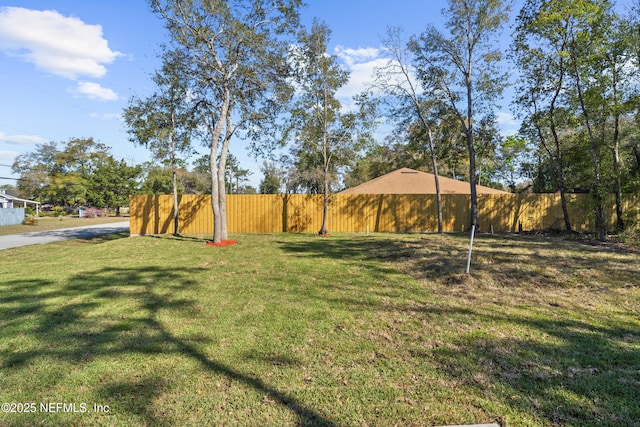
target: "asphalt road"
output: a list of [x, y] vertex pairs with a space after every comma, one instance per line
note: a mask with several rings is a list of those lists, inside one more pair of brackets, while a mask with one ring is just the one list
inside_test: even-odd
[[87, 226], [61, 229], [0, 236], [0, 250], [37, 244], [44, 244], [53, 242], [78, 238], [88, 238], [106, 234], [129, 231], [129, 221], [118, 222]]

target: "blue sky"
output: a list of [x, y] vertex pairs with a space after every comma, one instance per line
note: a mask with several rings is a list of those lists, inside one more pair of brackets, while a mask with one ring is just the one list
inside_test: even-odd
[[[148, 151], [130, 142], [120, 114], [132, 95], [143, 96], [150, 94], [154, 88], [149, 77], [158, 65], [157, 54], [166, 35], [161, 21], [151, 13], [146, 0], [26, 0], [0, 1], [0, 163], [0, 177], [12, 177], [10, 166], [17, 155], [34, 150], [36, 144], [52, 141], [62, 142], [74, 137], [91, 137], [111, 147], [114, 156], [137, 164], [150, 159]], [[445, 1], [407, 0], [307, 0], [309, 6], [302, 10], [304, 22], [310, 23], [314, 16], [325, 22], [332, 30], [330, 51], [338, 55], [346, 68], [352, 72], [352, 78], [341, 94], [347, 96], [356, 93], [364, 87], [378, 58], [381, 36], [389, 24], [403, 27], [407, 35], [420, 33], [428, 23], [439, 25]], [[234, 141], [230, 151], [239, 158], [242, 166], [254, 172], [249, 183], [257, 187], [262, 177], [259, 168], [263, 160], [249, 157], [242, 141]], [[517, 127], [508, 114], [509, 99], [505, 99], [499, 116], [505, 133], [513, 133]], [[12, 184], [16, 181], [0, 179], [0, 184]], [[511, 30], [507, 27], [504, 33], [506, 41]]]

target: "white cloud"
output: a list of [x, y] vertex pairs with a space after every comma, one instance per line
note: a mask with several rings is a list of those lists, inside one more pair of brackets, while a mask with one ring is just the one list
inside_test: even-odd
[[[389, 67], [389, 65], [395, 62], [390, 60], [384, 53], [382, 49], [370, 47], [355, 49], [337, 46], [335, 50], [336, 54], [343, 64], [346, 70], [350, 72], [350, 81], [340, 90], [339, 95], [345, 97], [351, 97], [362, 92], [366, 89], [370, 89], [375, 93], [378, 89], [369, 87], [374, 80], [376, 70]], [[412, 81], [417, 90], [420, 90], [420, 85], [412, 72]], [[404, 76], [398, 76], [398, 84], [403, 84], [404, 80]]]
[[103, 64], [109, 64], [122, 54], [109, 48], [108, 43], [103, 37], [102, 27], [98, 25], [88, 25], [78, 18], [64, 16], [56, 11], [48, 10], [43, 11], [14, 7], [1, 7], [0, 12], [0, 50], [34, 64], [41, 70], [73, 80], [81, 76], [102, 77], [108, 72]]
[[21, 146], [30, 145], [42, 144], [48, 141], [41, 137], [34, 135], [8, 135], [3, 132], [0, 132], [0, 141], [10, 144], [15, 145], [23, 145]]
[[334, 51], [337, 56], [342, 62], [346, 70], [350, 72], [349, 82], [338, 91], [337, 96], [342, 99], [344, 105], [350, 105], [349, 100], [354, 96], [368, 89], [373, 80], [374, 70], [383, 66], [387, 63], [387, 59], [381, 57], [381, 53], [380, 49], [371, 47], [355, 49], [337, 46]]
[[[347, 111], [355, 107], [352, 97], [368, 89], [373, 90], [375, 94], [377, 89], [369, 87], [373, 81], [376, 69], [385, 68], [390, 64], [389, 59], [385, 56], [383, 51], [379, 48], [368, 47], [355, 49], [342, 46], [337, 46], [334, 51], [345, 69], [350, 72], [350, 77], [349, 82], [338, 91], [337, 95], [343, 105], [343, 108]], [[509, 112], [500, 111], [496, 113], [498, 126], [502, 135], [506, 136], [518, 133], [521, 123]], [[411, 75], [413, 83], [418, 91], [422, 90], [413, 72]], [[399, 77], [402, 82], [405, 77]]]
[[110, 89], [104, 88], [100, 84], [91, 82], [86, 82], [82, 81], [78, 83], [76, 90], [79, 94], [85, 95], [91, 99], [96, 99], [106, 101], [114, 101], [119, 99], [117, 93]]
[[519, 130], [521, 123], [510, 113], [501, 111], [496, 113], [496, 121], [500, 129], [502, 134], [506, 136], [517, 134]]
[[337, 56], [341, 58], [350, 66], [353, 64], [360, 62], [367, 62], [367, 60], [376, 59], [380, 56], [380, 49], [371, 47], [361, 48], [355, 49], [346, 47], [339, 45], [334, 49]]

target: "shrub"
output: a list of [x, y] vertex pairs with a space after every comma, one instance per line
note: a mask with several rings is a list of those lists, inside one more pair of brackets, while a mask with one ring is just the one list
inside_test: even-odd
[[627, 228], [618, 236], [619, 240], [627, 244], [640, 247], [640, 226], [636, 225], [631, 226]]
[[24, 225], [29, 225], [33, 226], [37, 225], [38, 221], [34, 216], [28, 216], [27, 218], [26, 216], [22, 223]]

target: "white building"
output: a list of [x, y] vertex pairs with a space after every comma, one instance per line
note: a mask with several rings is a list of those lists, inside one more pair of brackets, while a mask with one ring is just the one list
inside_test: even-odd
[[39, 206], [40, 202], [24, 199], [19, 198], [8, 194], [4, 190], [0, 190], [0, 208], [17, 208], [21, 207], [25, 208], [29, 205], [35, 205], [36, 215], [37, 217], [39, 213]]

